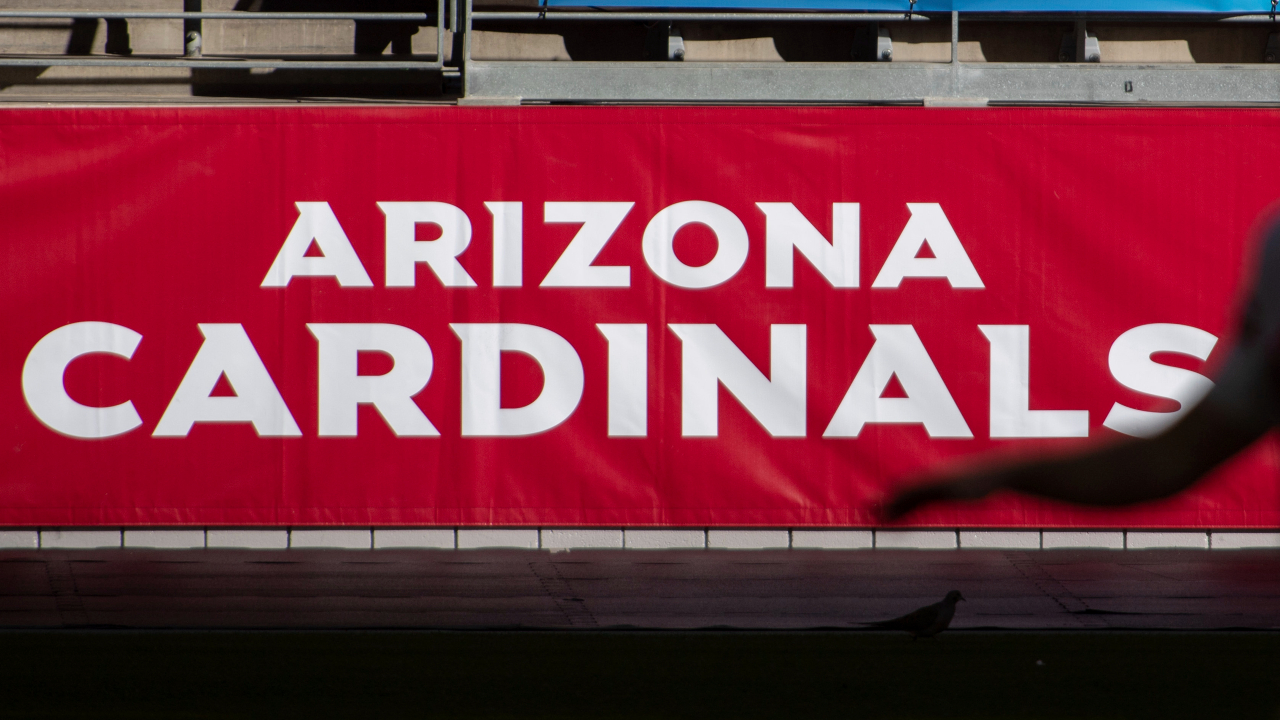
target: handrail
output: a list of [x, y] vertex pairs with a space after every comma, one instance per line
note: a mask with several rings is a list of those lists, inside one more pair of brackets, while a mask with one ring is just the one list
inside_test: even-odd
[[0, 19], [166, 19], [199, 20], [348, 20], [364, 21], [413, 22], [433, 21], [437, 13], [389, 12], [385, 13], [367, 12], [340, 13], [298, 12], [216, 11], [203, 12], [161, 11], [20, 11], [4, 10], [0, 12]]
[[348, 70], [433, 70], [448, 73], [443, 60], [444, 26], [438, 21], [445, 13], [445, 0], [436, 0], [437, 8], [432, 12], [268, 12], [246, 11], [144, 11], [114, 10], [108, 11], [0, 10], [0, 20], [31, 19], [104, 20], [179, 20], [190, 21], [217, 20], [337, 20], [367, 22], [403, 22], [436, 26], [437, 51], [433, 59], [376, 59], [356, 55], [348, 59], [302, 59], [220, 56], [200, 56], [198, 22], [196, 32], [188, 33], [187, 42], [195, 38], [195, 52], [182, 57], [161, 56], [155, 57], [122, 56], [100, 57], [58, 55], [34, 56], [30, 55], [0, 56], [0, 67], [117, 67], [186, 68], [237, 70], [244, 69]]
[[929, 21], [928, 16], [917, 14], [908, 17], [903, 13], [878, 13], [856, 12], [844, 13], [822, 12], [807, 13], [801, 12], [631, 12], [567, 12], [550, 10], [543, 12], [473, 11], [472, 16], [475, 20], [498, 21], [549, 20], [578, 21], [643, 21], [666, 20], [701, 21], [841, 21], [855, 22], [898, 21]]
[[1011, 11], [1006, 13], [986, 11], [978, 12], [960, 12], [961, 20], [989, 22], [994, 21], [1016, 22], [1020, 21], [1039, 22], [1072, 22], [1082, 20], [1094, 22], [1193, 23], [1216, 22], [1258, 22], [1271, 23], [1275, 21], [1266, 13], [1182, 13], [1106, 12], [1099, 11], [1068, 13], [1051, 11], [1042, 12]]
[[42, 67], [65, 66], [88, 67], [144, 67], [167, 68], [230, 69], [252, 69], [257, 68], [325, 70], [439, 70], [441, 66], [439, 60], [408, 61], [404, 60], [286, 60], [221, 59], [203, 58], [193, 59], [163, 58], [46, 56], [42, 57], [0, 57], [0, 67]]
[[[931, 21], [929, 13], [824, 12], [802, 12], [692, 11], [616, 12], [605, 10], [590, 12], [549, 10], [537, 12], [505, 11], [473, 11], [472, 16], [477, 21], [653, 21], [724, 22], [814, 21], [825, 22], [884, 22]], [[960, 19], [966, 22], [1072, 22], [1084, 19], [1096, 22], [1186, 22], [1193, 23], [1214, 22], [1269, 23], [1276, 22], [1268, 14], [1176, 13], [1113, 13], [1091, 12], [1071, 13], [1053, 12], [1037, 13], [1017, 11], [1013, 12], [961, 12]], [[941, 18], [935, 12], [933, 19], [946, 19], [946, 13]]]

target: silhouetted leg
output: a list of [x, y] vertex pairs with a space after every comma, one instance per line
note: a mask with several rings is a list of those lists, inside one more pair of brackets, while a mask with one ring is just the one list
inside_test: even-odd
[[1280, 395], [1277, 390], [1280, 373], [1280, 222], [1273, 223], [1267, 232], [1253, 293], [1243, 319], [1239, 343], [1223, 367], [1213, 390], [1175, 425], [1155, 438], [1124, 442], [1080, 455], [1013, 464], [957, 475], [940, 482], [928, 483], [898, 494], [886, 507], [886, 516], [893, 520], [926, 503], [947, 500], [974, 500], [1001, 488], [1084, 505], [1117, 506], [1164, 498], [1181, 491], [1264, 435], [1280, 416]]

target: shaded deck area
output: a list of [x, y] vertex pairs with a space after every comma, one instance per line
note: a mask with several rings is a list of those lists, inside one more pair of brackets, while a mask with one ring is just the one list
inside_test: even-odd
[[989, 551], [985, 550], [735, 551], [676, 550], [672, 551], [394, 550], [78, 550], [0, 551], [0, 628], [273, 629], [629, 629], [690, 630], [712, 628], [763, 630], [856, 629], [864, 622], [890, 618], [938, 600], [949, 590], [959, 589], [969, 601], [959, 605], [952, 629], [1053, 630], [1161, 629], [1166, 630], [1274, 629], [1280, 626], [1280, 551], [1098, 550]]

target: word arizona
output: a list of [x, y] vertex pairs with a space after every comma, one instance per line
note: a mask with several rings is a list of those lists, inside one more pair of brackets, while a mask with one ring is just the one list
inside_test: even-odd
[[[646, 264], [657, 277], [673, 286], [692, 289], [710, 288], [732, 279], [746, 263], [750, 244], [745, 226], [733, 212], [718, 204], [689, 200], [663, 208], [647, 224], [640, 242]], [[472, 243], [472, 223], [462, 209], [443, 202], [378, 202], [385, 217], [385, 286], [414, 287], [417, 263], [427, 264], [444, 287], [467, 288], [478, 284], [457, 259]], [[832, 206], [832, 236], [829, 242], [792, 203], [757, 202], [756, 207], [765, 214], [766, 288], [792, 288], [794, 256], [798, 251], [834, 288], [859, 288], [860, 204], [835, 202]], [[332, 277], [342, 287], [370, 287], [374, 284], [328, 202], [297, 202], [299, 215], [260, 286], [267, 288], [286, 288], [293, 277]], [[873, 288], [897, 288], [905, 278], [945, 278], [953, 288], [983, 289], [983, 282], [939, 203], [907, 203], [911, 216], [872, 284]], [[631, 287], [631, 266], [598, 265], [594, 262], [635, 205], [631, 202], [547, 202], [542, 209], [545, 223], [580, 224], [579, 230], [538, 286], [543, 287]], [[493, 220], [493, 287], [524, 287], [523, 248], [524, 206], [519, 202], [485, 202]], [[704, 265], [689, 266], [678, 258], [674, 249], [676, 234], [689, 224], [708, 227], [716, 238], [716, 255]], [[416, 241], [417, 225], [438, 226], [441, 235], [434, 240]], [[926, 242], [933, 257], [918, 257]], [[307, 255], [313, 244], [322, 256]]]
[[[570, 417], [583, 397], [585, 378], [580, 353], [562, 335], [537, 325], [511, 323], [453, 323], [449, 326], [461, 342], [461, 436], [527, 436], [549, 431]], [[317, 346], [317, 433], [321, 438], [358, 436], [358, 406], [371, 404], [396, 436], [439, 436], [436, 426], [413, 399], [430, 381], [435, 360], [425, 337], [406, 326], [382, 323], [307, 323]], [[771, 324], [769, 373], [762, 372], [716, 324], [672, 324], [665, 327], [681, 342], [681, 435], [688, 437], [716, 437], [721, 385], [774, 437], [806, 437], [807, 325]], [[235, 323], [198, 323], [204, 340], [153, 431], [156, 437], [186, 437], [196, 423], [249, 423], [261, 437], [297, 437], [303, 434], [242, 324]], [[932, 438], [972, 438], [972, 432], [912, 324], [869, 325], [875, 341], [822, 434], [828, 438], [856, 438], [867, 424], [920, 423]], [[111, 407], [89, 407], [71, 398], [63, 382], [67, 366], [83, 354], [107, 353], [131, 360], [143, 337], [130, 328], [108, 322], [77, 322], [52, 331], [36, 343], [25, 360], [20, 383], [29, 409], [48, 428], [75, 438], [106, 438], [131, 432], [143, 423], [131, 400]], [[1176, 401], [1181, 407], [1175, 412], [1149, 412], [1114, 403], [1103, 426], [1139, 437], [1161, 431], [1207, 393], [1213, 384], [1199, 373], [1154, 362], [1153, 353], [1173, 352], [1206, 360], [1218, 339], [1201, 329], [1177, 324], [1149, 324], [1126, 331], [1111, 346], [1108, 361], [1115, 380], [1136, 391]], [[1029, 410], [1029, 327], [1025, 325], [978, 325], [990, 348], [990, 434], [1000, 438], [1087, 437], [1090, 419], [1086, 410]], [[649, 328], [648, 324], [595, 324], [607, 352], [607, 430], [610, 437], [645, 437], [649, 431]], [[539, 364], [544, 380], [538, 397], [525, 407], [501, 407], [502, 356], [511, 352], [525, 353]], [[382, 375], [360, 375], [357, 364], [361, 351], [389, 354], [394, 367]], [[880, 397], [895, 376], [906, 397]], [[224, 375], [235, 395], [214, 394]]]

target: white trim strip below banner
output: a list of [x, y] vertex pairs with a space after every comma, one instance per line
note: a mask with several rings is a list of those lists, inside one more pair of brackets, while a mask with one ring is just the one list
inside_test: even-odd
[[426, 550], [495, 548], [557, 551], [618, 549], [645, 550], [931, 550], [982, 549], [1021, 550], [1094, 549], [1136, 550], [1167, 549], [1280, 549], [1280, 532], [1179, 530], [1133, 531], [1107, 529], [1089, 530], [887, 529], [683, 528], [261, 528], [0, 528], [0, 551], [27, 550], [161, 549], [364, 550], [422, 549]]

